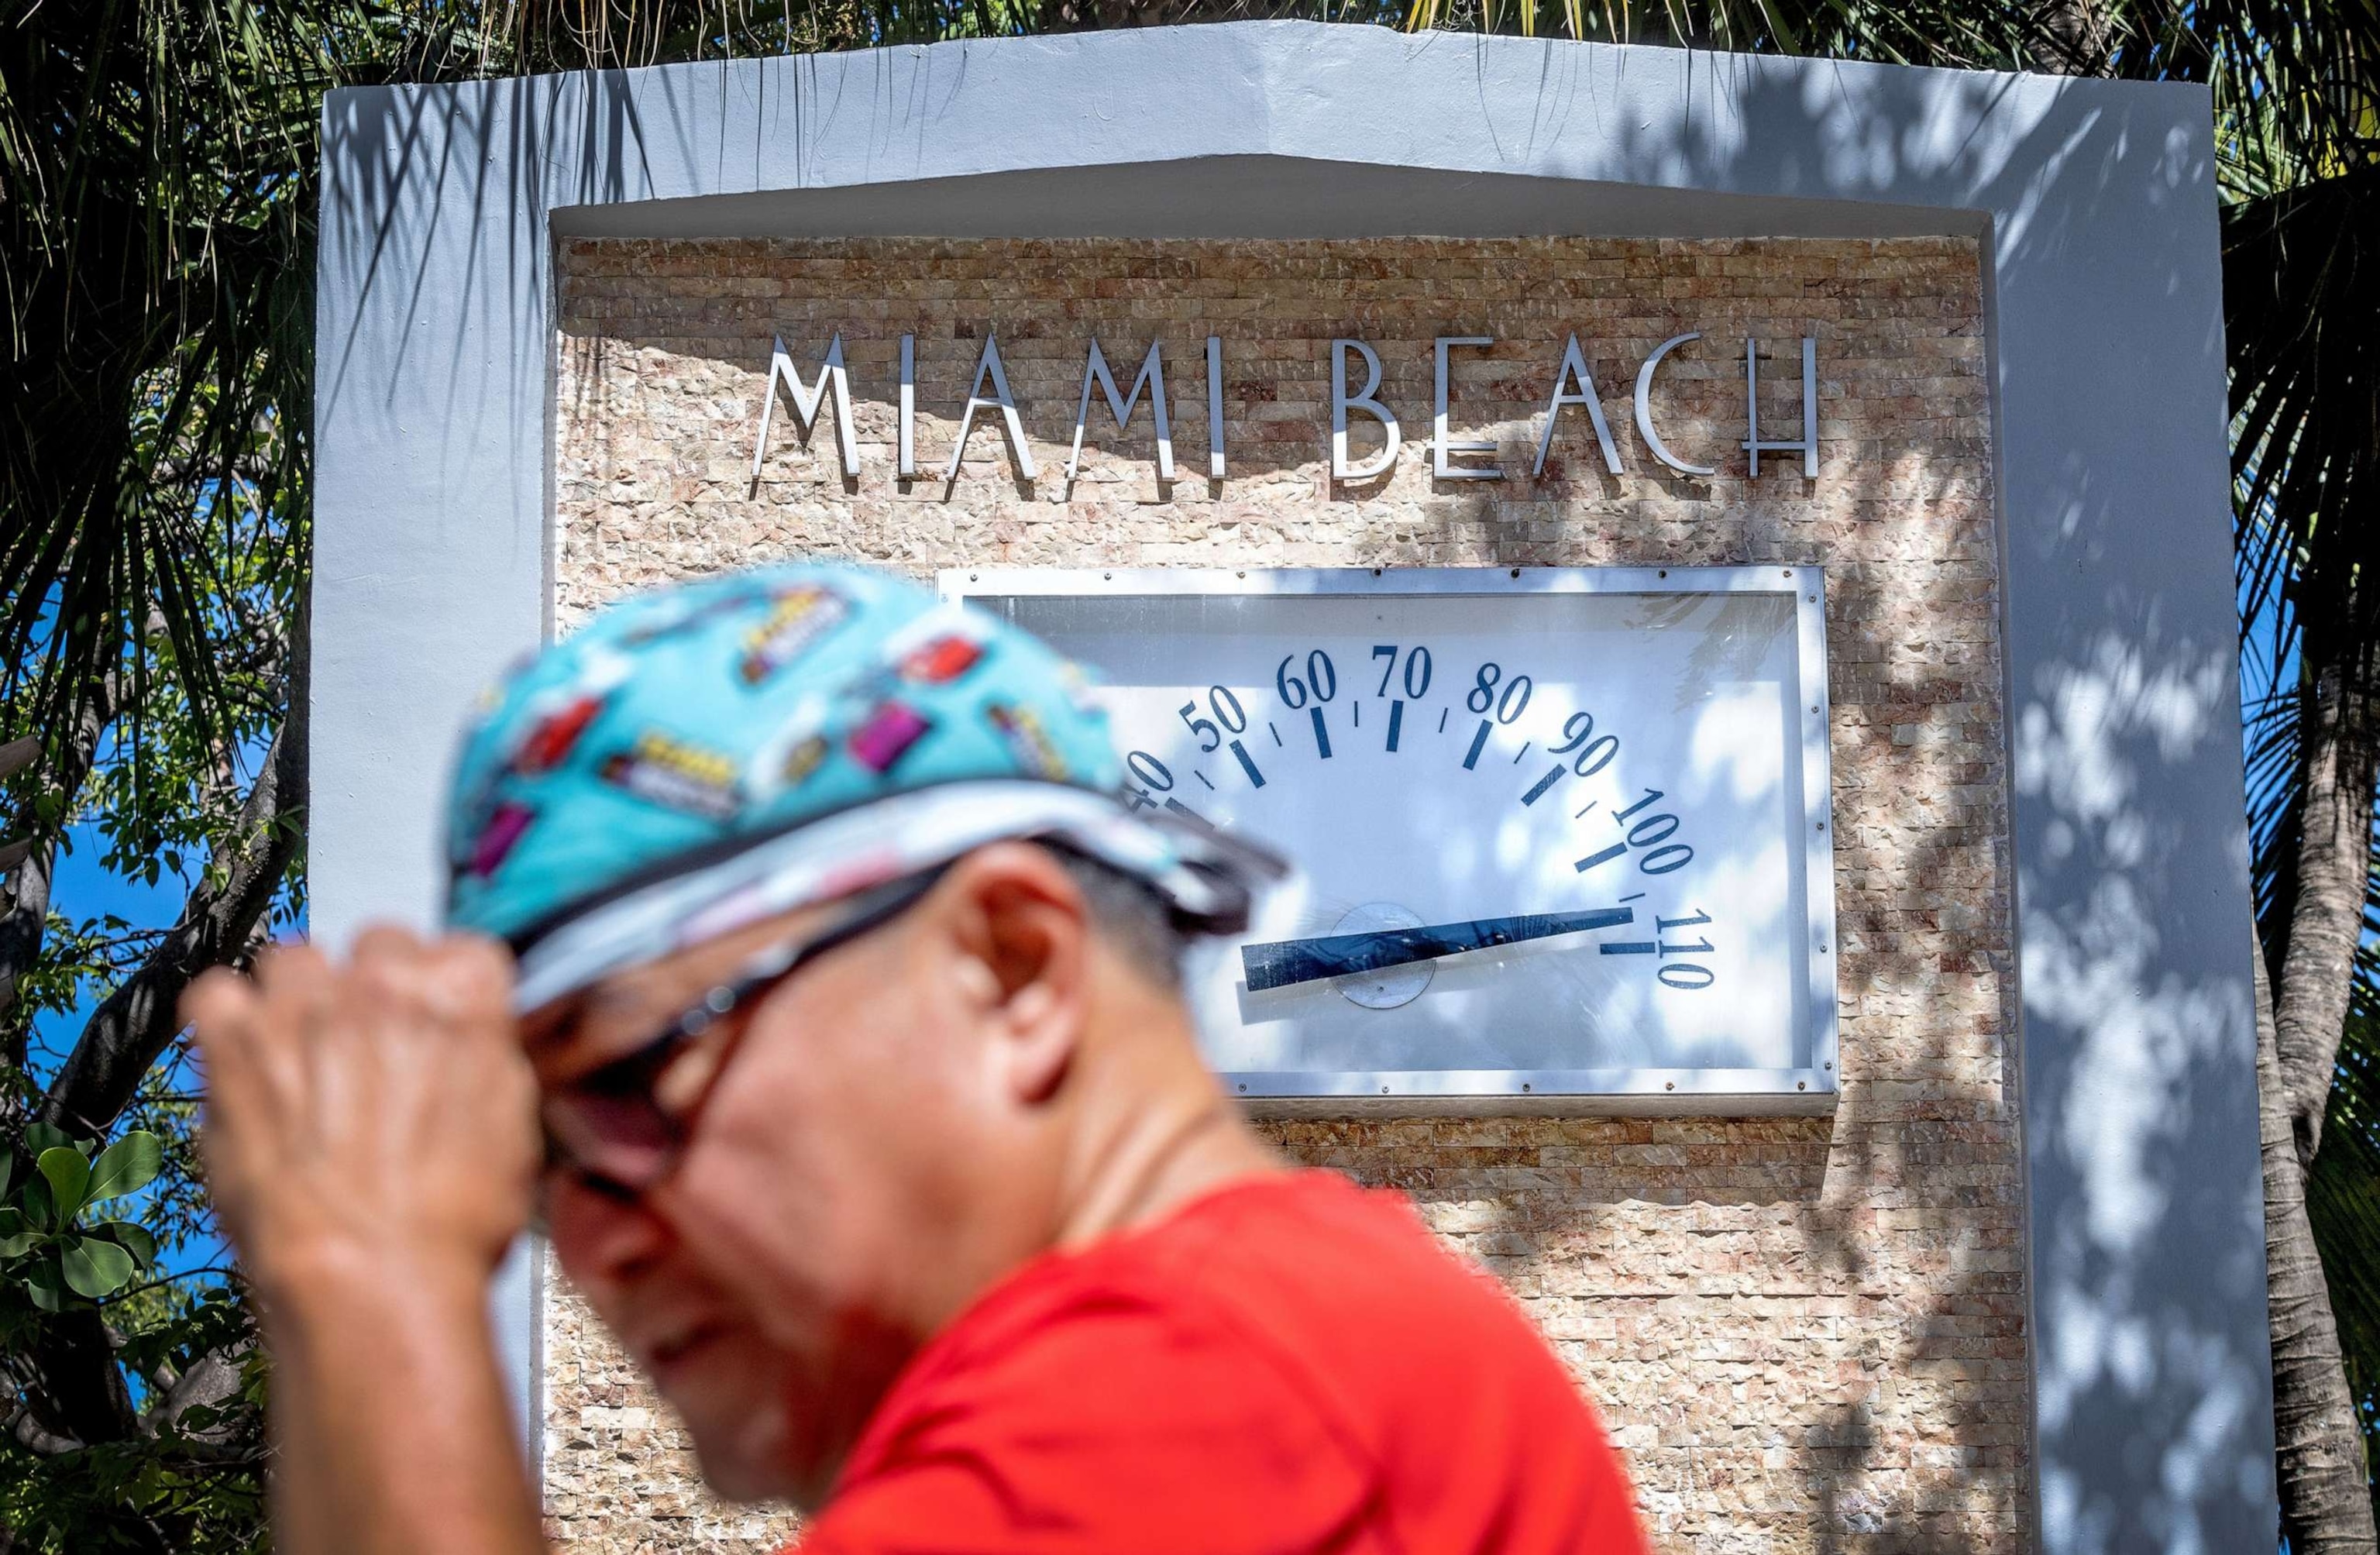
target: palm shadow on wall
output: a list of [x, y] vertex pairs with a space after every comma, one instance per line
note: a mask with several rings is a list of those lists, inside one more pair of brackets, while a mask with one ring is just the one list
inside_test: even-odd
[[[2037, 1357], [2044, 1514], [2062, 1549], [2219, 1548], [2270, 1510], [2253, 1468], [2266, 1360], [2231, 1318], [2264, 1288], [2254, 1175], [2204, 1169], [2210, 1114], [2236, 1105], [2252, 1154], [2247, 951], [2166, 905], [2189, 901], [2206, 849], [2236, 842], [2238, 814], [2186, 814], [2145, 802], [2157, 774], [2237, 758], [2231, 640], [2177, 636], [2160, 607], [2182, 564], [2107, 556], [2128, 497], [2078, 461], [2058, 474], [2058, 513], [2012, 515], [2027, 564], [2068, 557], [2117, 633], [2042, 632], [2022, 652], [2002, 723], [2015, 759], [1968, 785], [2010, 792], [2034, 835], [2019, 895], [2025, 926], [2024, 1052], [2016, 1051], [2014, 968], [2003, 953], [1952, 967], [1928, 953], [1904, 903], [1984, 849], [2003, 885], [2015, 867], [2002, 840], [1916, 836], [1864, 863], [1871, 884], [1844, 897], [1844, 1097], [1827, 1120], [1300, 1124], [1279, 1131], [1295, 1154], [1480, 1212], [1463, 1237], [1523, 1292], [1563, 1257], [1578, 1268], [1645, 1220], [1689, 1226], [1706, 1214], [1786, 1229], [1789, 1249], [1752, 1234], [1744, 1266], [1764, 1290], [1885, 1311], [1856, 1385], [1796, 1408], [1792, 1427], [1757, 1444], [1805, 1494], [1818, 1549], [2026, 1548], [2025, 1512], [1972, 1509], [1970, 1482], [2025, 1501], [2026, 1420], [1961, 1385], [1961, 1367], [2023, 1364], [2022, 1336], [1999, 1328], [2027, 1248], [1948, 1237], [1922, 1299], [1901, 1302], [1903, 1270], [1878, 1257], [1871, 1216], [1957, 1213], [2021, 1192], [2011, 1168], [1966, 1182], [1944, 1160], [2016, 1130], [2021, 1088], [2039, 1097], [2024, 1144], [2032, 1202], [2056, 1210], [2029, 1228], [2034, 1308], [2058, 1314], [2058, 1347]], [[718, 206], [722, 222], [785, 217], [861, 233], [941, 211], [961, 237], [995, 219], [1089, 235], [1266, 226], [1269, 235], [1335, 234], [1393, 189], [1452, 179], [1445, 202], [1521, 232], [1595, 234], [1601, 220], [1658, 224], [1665, 207], [1605, 198], [1626, 182], [1767, 188], [1788, 199], [1675, 204], [1675, 218], [1781, 233], [1840, 222], [1944, 224], [1888, 207], [1845, 212], [1842, 190], [2032, 213], [1984, 236], [1995, 288], [2082, 261], [2102, 235], [2062, 227], [2049, 188], [2129, 183], [2138, 163], [2189, 175], [2188, 151], [2107, 112], [2053, 105], [2007, 144], [1944, 140], [1935, 128], [1994, 104], [2007, 82], [1838, 71], [1834, 93], [1815, 95], [1752, 62], [1698, 56], [1694, 71], [1731, 77], [1737, 113], [1608, 128], [1592, 74], [1564, 47], [1435, 37], [1425, 46], [1478, 54], [1481, 103], [1503, 153], [1554, 179], [1511, 199], [1493, 174], [1428, 175], [1334, 164], [1324, 178], [1287, 158], [1153, 167], [1086, 200], [1077, 175], [991, 174], [883, 204], [818, 189], [766, 208]], [[379, 117], [331, 140], [355, 156], [334, 180], [346, 203], [325, 211], [326, 251], [367, 276], [368, 305], [412, 319], [425, 277], [379, 272], [382, 222], [449, 223], [470, 233], [491, 316], [547, 285], [552, 246], [538, 210], [636, 200], [653, 186], [652, 152], [686, 121], [667, 79], [603, 78], [484, 93], [481, 117], [447, 115], [434, 96], [333, 107]], [[459, 480], [473, 467], [477, 411], [550, 374], [552, 337], [455, 353], [438, 434]], [[1381, 537], [1374, 565], [1448, 545], [1489, 565], [1571, 560], [1600, 541], [1573, 528], [1546, 540], [1500, 530], [1485, 496], [1439, 507], [1441, 533]], [[916, 88], [875, 62], [876, 82], [802, 96], [810, 67], [784, 71], [795, 116], [913, 113]], [[1974, 1073], [1973, 1031], [1924, 1016], [1932, 996], [1962, 978], [1998, 990], [1999, 1072]], [[1876, 1389], [1942, 1386], [1944, 1440], [1886, 1445], [1875, 1426]], [[1699, 1375], [1685, 1375], [1654, 1427], [1676, 1438], [1680, 1496], [1696, 1487]], [[483, 176], [471, 211], [439, 207], [435, 168], [447, 163], [530, 169], [540, 188]], [[1767, 556], [1828, 562], [1778, 510], [1755, 502], [1742, 529]], [[1833, 638], [1896, 604], [1838, 582]], [[1295, 561], [1296, 536], [1255, 516], [1240, 544]], [[1303, 459], [1234, 447], [1234, 478], [1284, 474]], [[2035, 161], [2026, 144], [2056, 148], [2047, 184], [2028, 193], [2000, 187]], [[325, 395], [377, 392], [346, 378], [338, 340], [325, 338]], [[1869, 1001], [1900, 1012], [1888, 1060], [1870, 1036]], [[2208, 1257], [2178, 1267], [2173, 1228], [2196, 1226]], [[1590, 476], [1575, 522], [1589, 529], [1609, 493]], [[1895, 1089], [1908, 1075], [1930, 1075], [1922, 1105]], [[1687, 537], [1668, 559], [1721, 561]], [[1573, 135], [1585, 185], [1560, 182]], [[1879, 504], [1911, 501], [1872, 474]], [[2092, 1461], [2089, 1486], [2059, 1464]], [[1967, 611], [1967, 596], [1915, 602]], [[1560, 1341], [1580, 1356], [1603, 1339]]]

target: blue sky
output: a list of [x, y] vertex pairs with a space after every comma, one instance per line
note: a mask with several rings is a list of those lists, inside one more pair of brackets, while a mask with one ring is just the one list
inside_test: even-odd
[[[188, 882], [164, 872], [155, 886], [110, 872], [99, 862], [105, 848], [94, 824], [87, 820], [68, 830], [73, 847], [59, 853], [52, 893], [53, 907], [73, 919], [113, 914], [139, 926], [170, 925], [181, 908]], [[75, 1010], [48, 1012], [35, 1020], [32, 1067], [37, 1077], [45, 1080], [54, 1065], [70, 1047], [91, 1011], [105, 994], [104, 989], [86, 988]], [[220, 1238], [209, 1236], [160, 1253], [160, 1271], [173, 1273], [220, 1266], [228, 1260]]]
[[[104, 845], [95, 824], [87, 820], [69, 829], [72, 849], [60, 851], [52, 887], [52, 907], [72, 920], [112, 914], [139, 926], [162, 926], [172, 922], [188, 891], [188, 882], [165, 872], [155, 886], [110, 872], [100, 864]], [[87, 988], [76, 1011], [46, 1013], [34, 1023], [37, 1070], [46, 1070], [38, 1054], [46, 1048], [54, 1057], [63, 1053], [106, 990]]]

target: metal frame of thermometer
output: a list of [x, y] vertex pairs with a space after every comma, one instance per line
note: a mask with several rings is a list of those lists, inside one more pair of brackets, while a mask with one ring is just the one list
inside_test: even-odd
[[[1808, 976], [1807, 1027], [1796, 1042], [1798, 1063], [1787, 1068], [1468, 1069], [1226, 1074], [1220, 1076], [1257, 1111], [1269, 1115], [1580, 1113], [1740, 1115], [1830, 1112], [1838, 1089], [1838, 1024], [1824, 574], [1817, 566], [1726, 566], [1658, 568], [1178, 569], [974, 568], [944, 570], [937, 580], [944, 598], [972, 600], [1172, 595], [1438, 596], [1510, 597], [1548, 593], [1753, 594], [1790, 598], [1795, 612], [1796, 733], [1802, 764], [1803, 882], [1802, 961]], [[1615, 927], [1621, 910], [1597, 910], [1439, 924], [1387, 923], [1307, 939], [1251, 944], [1241, 951], [1249, 987], [1262, 990], [1330, 978], [1347, 982], [1426, 969], [1435, 958], [1533, 938]]]

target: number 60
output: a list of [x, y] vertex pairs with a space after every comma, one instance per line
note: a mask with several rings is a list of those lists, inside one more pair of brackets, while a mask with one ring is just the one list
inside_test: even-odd
[[1293, 710], [1304, 708], [1308, 700], [1309, 681], [1313, 699], [1318, 703], [1328, 703], [1335, 698], [1337, 684], [1335, 667], [1326, 652], [1318, 649], [1309, 651], [1306, 662], [1306, 677], [1303, 679], [1288, 673], [1295, 654], [1286, 655], [1276, 670], [1277, 689], [1284, 705]]

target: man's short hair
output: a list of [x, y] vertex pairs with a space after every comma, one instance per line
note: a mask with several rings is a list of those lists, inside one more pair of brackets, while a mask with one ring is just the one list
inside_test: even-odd
[[1182, 962], [1188, 942], [1167, 900], [1142, 880], [1071, 848], [1045, 844], [1083, 894], [1095, 931], [1117, 949], [1135, 971], [1164, 991], [1178, 993], [1182, 987]]

